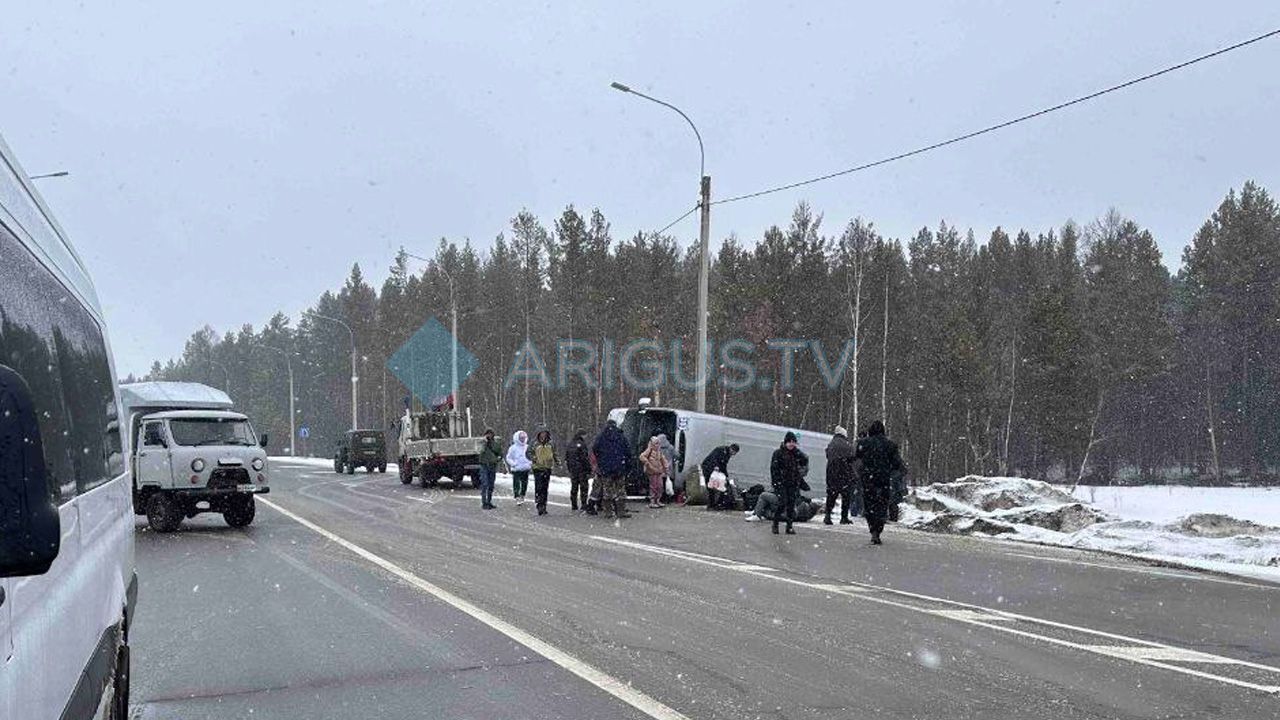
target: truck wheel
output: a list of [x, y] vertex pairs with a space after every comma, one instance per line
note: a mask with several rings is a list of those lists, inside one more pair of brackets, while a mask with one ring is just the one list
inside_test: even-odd
[[472, 474], [469, 477], [470, 485], [473, 489], [480, 488], [479, 474]]
[[352, 462], [352, 464], [347, 464], [346, 469], [346, 474], [354, 474], [355, 470], [355, 466]]
[[340, 458], [334, 458], [334, 469], [335, 473], [343, 473], [343, 464]]
[[234, 497], [229, 503], [228, 507], [223, 513], [224, 520], [229, 526], [238, 528], [247, 526], [252, 523], [256, 513], [256, 505], [252, 496], [246, 497]]
[[375, 466], [370, 464], [369, 465], [365, 465], [364, 470], [365, 468], [366, 474], [374, 472]]
[[409, 461], [405, 458], [401, 457], [398, 464], [398, 472], [400, 480], [403, 484], [410, 484], [413, 479], [412, 467]]
[[378, 468], [377, 472], [381, 474], [385, 473], [387, 468], [385, 461], [384, 463], [380, 464]]
[[183, 511], [178, 501], [168, 493], [162, 492], [156, 492], [151, 497], [147, 507], [147, 513], [148, 523], [151, 529], [157, 532], [172, 532], [178, 528], [183, 518]]

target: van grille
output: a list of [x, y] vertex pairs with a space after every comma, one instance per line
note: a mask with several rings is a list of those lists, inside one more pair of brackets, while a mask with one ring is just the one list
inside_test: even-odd
[[250, 484], [250, 477], [248, 471], [242, 468], [221, 468], [212, 470], [208, 484], [209, 489], [234, 489], [237, 484]]

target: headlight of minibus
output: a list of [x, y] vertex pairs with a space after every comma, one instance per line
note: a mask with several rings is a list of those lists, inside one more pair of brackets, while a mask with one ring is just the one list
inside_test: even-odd
[[192, 471], [198, 473], [204, 470], [206, 465], [204, 460], [200, 458], [197, 458], [192, 461], [190, 466]]
[[256, 471], [261, 471], [265, 464], [264, 460], [261, 458], [254, 458], [252, 462], [252, 468]]

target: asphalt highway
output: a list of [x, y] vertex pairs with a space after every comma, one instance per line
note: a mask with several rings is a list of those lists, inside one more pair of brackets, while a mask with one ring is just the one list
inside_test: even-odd
[[259, 499], [257, 519], [247, 530], [231, 529], [215, 514], [188, 520], [177, 533], [157, 535], [138, 523], [139, 609], [133, 631], [133, 717], [150, 719], [259, 718], [575, 718], [1280, 718], [1280, 586], [1076, 551], [908, 531], [890, 525], [883, 546], [870, 546], [863, 526], [797, 525], [797, 536], [771, 535], [766, 523], [744, 523], [740, 514], [632, 505], [633, 517], [620, 522], [570, 513], [567, 498], [553, 496], [549, 515], [537, 518], [532, 503], [517, 507], [500, 489], [497, 510], [482, 512], [476, 490], [401, 486], [394, 473], [346, 476], [312, 463], [273, 461], [273, 493]]

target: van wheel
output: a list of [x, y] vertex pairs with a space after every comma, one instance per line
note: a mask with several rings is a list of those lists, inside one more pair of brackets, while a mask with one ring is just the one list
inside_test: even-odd
[[112, 684], [112, 698], [106, 716], [107, 720], [127, 720], [129, 713], [130, 679], [130, 649], [126, 641], [118, 649], [115, 669]]
[[146, 513], [150, 528], [157, 532], [172, 532], [178, 528], [183, 518], [183, 512], [178, 501], [169, 494], [164, 492], [157, 492], [152, 495], [148, 504]]
[[242, 498], [238, 497], [232, 499], [223, 514], [224, 520], [229, 526], [238, 528], [247, 526], [252, 523], [256, 513], [256, 505], [252, 496]]

